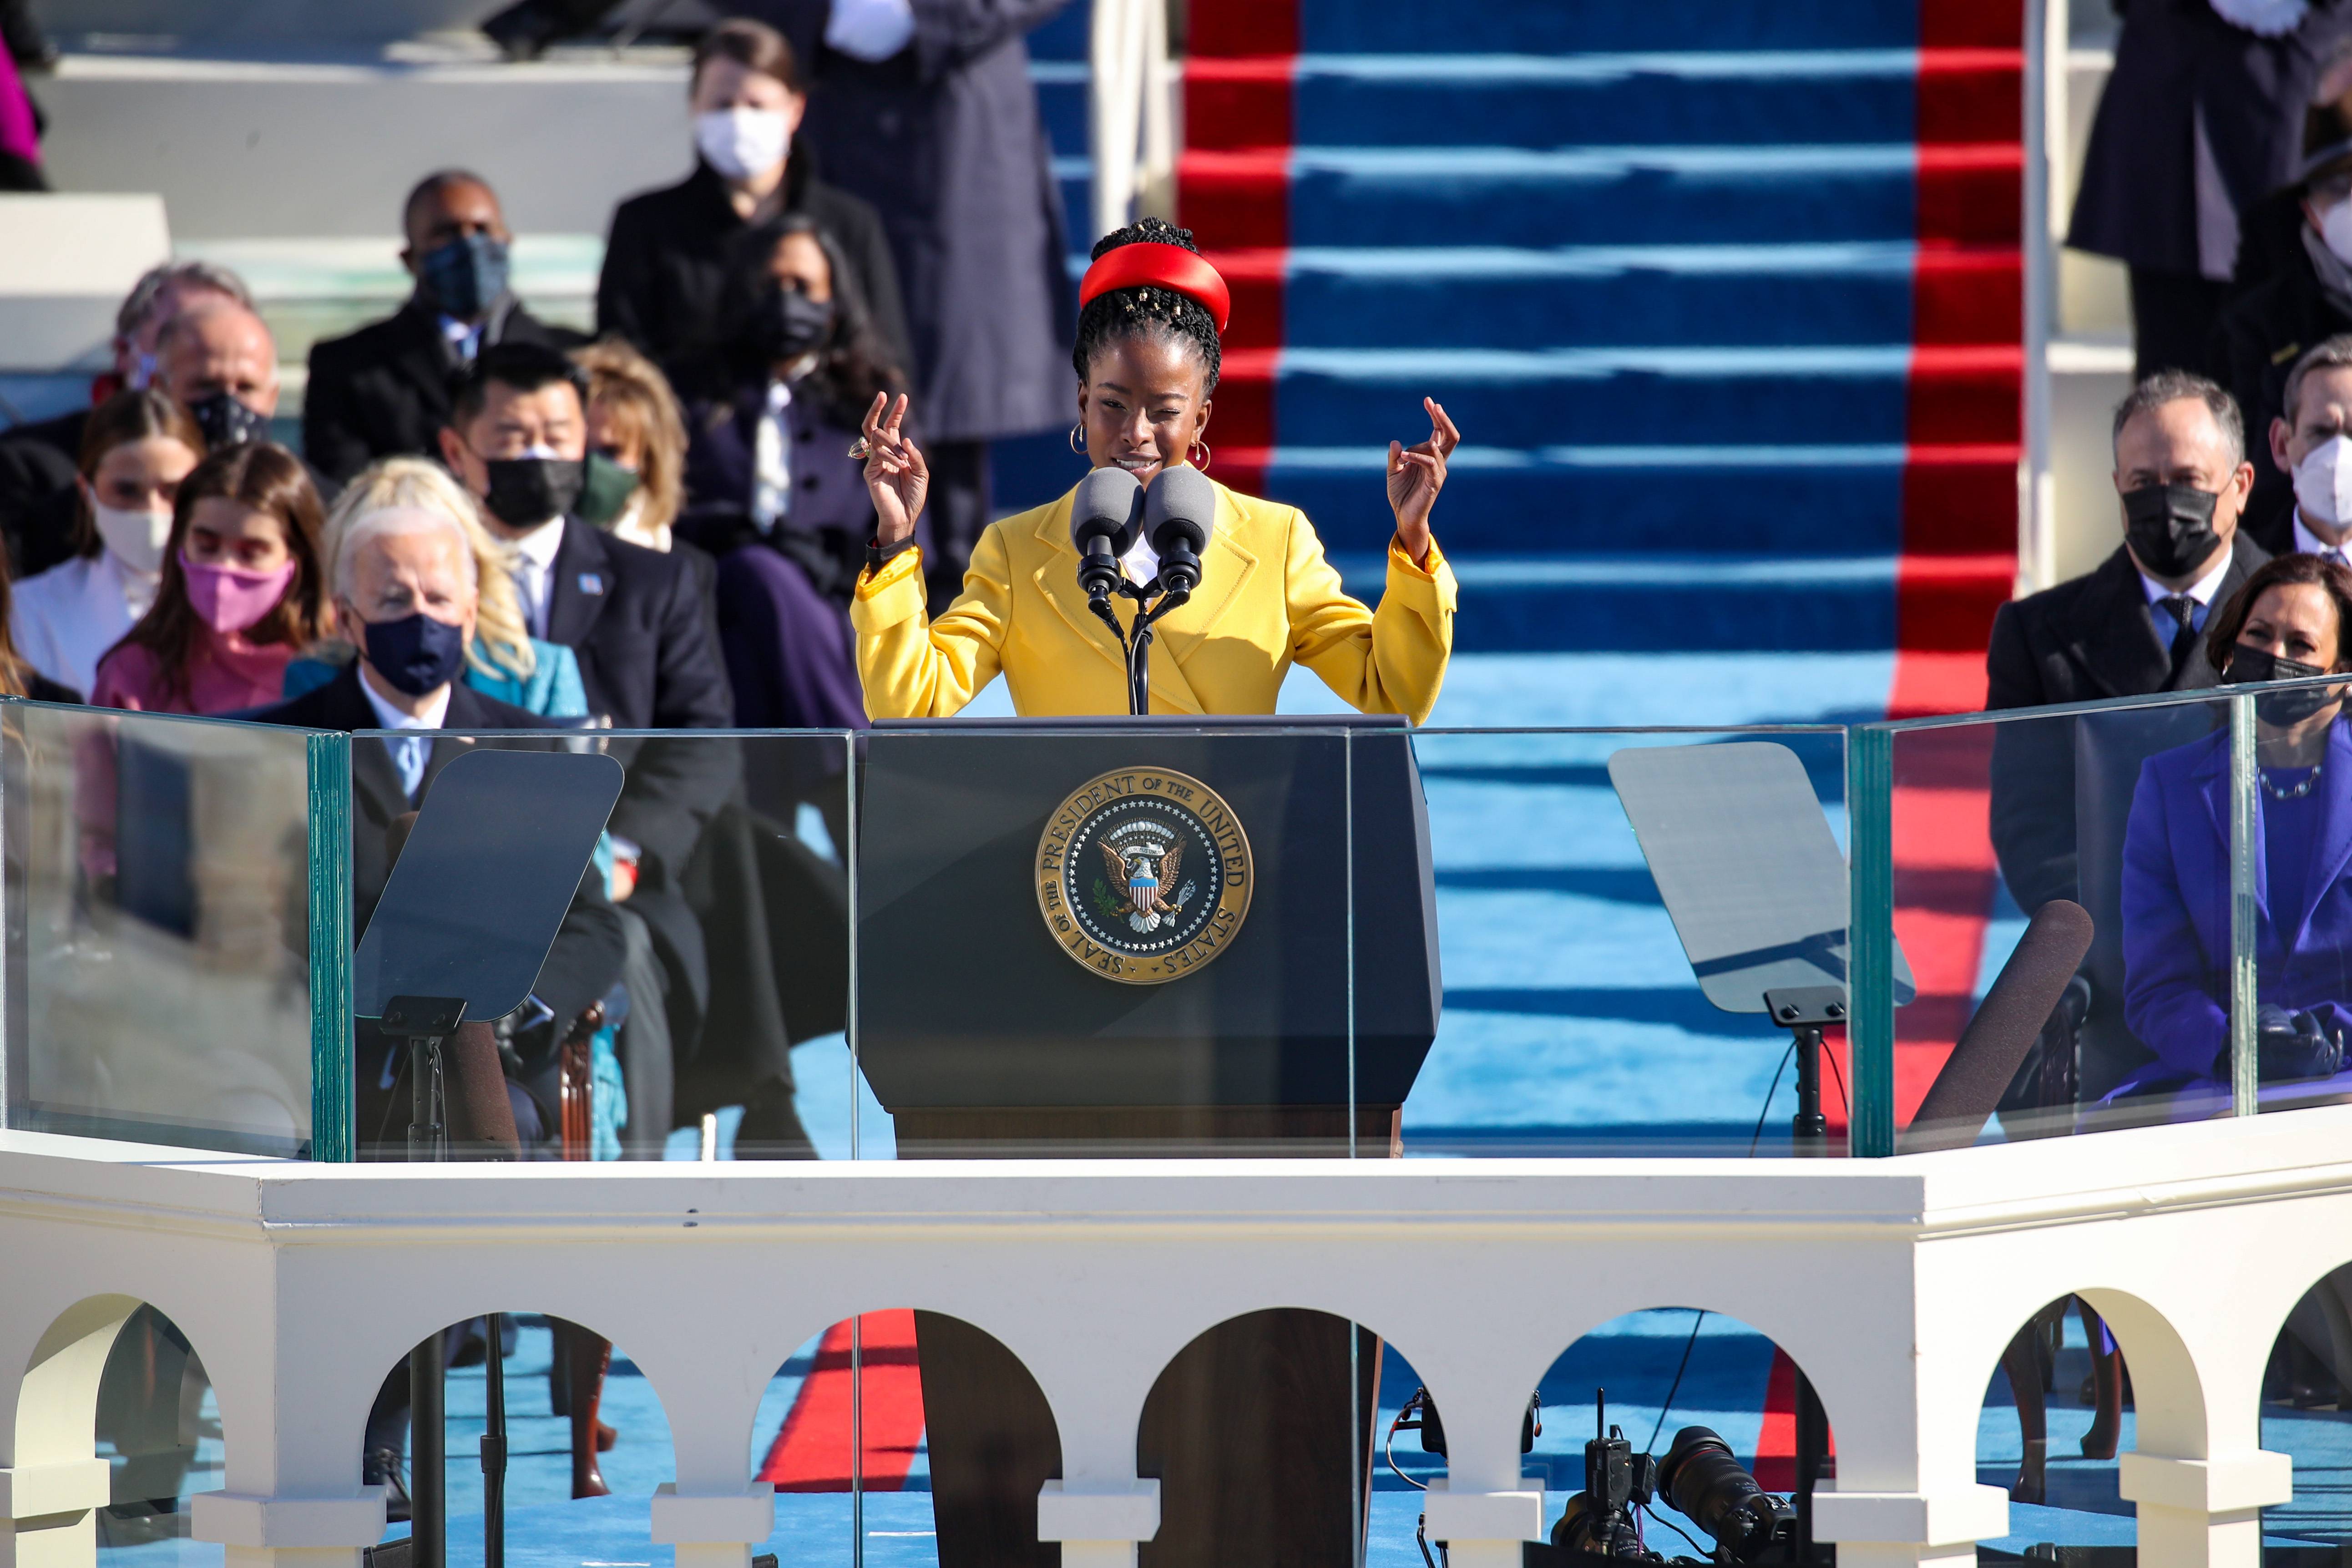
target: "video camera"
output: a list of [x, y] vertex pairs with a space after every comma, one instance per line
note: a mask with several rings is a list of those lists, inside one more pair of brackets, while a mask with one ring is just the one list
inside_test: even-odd
[[1550, 1537], [1558, 1552], [1696, 1568], [1703, 1560], [1686, 1557], [1669, 1558], [1647, 1545], [1641, 1515], [1658, 1495], [1701, 1528], [1717, 1544], [1708, 1561], [1718, 1565], [1795, 1565], [1799, 1561], [1796, 1512], [1787, 1498], [1768, 1492], [1735, 1458], [1728, 1446], [1713, 1429], [1694, 1426], [1680, 1429], [1663, 1461], [1634, 1452], [1620, 1428], [1606, 1425], [1605, 1390], [1596, 1393], [1596, 1436], [1585, 1447], [1585, 1489], [1572, 1497]]

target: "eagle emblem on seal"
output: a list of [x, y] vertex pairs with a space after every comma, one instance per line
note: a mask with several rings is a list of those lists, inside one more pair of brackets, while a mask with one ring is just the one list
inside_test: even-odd
[[1180, 839], [1155, 857], [1150, 844], [1122, 848], [1106, 840], [1097, 843], [1115, 888], [1124, 886], [1128, 899], [1115, 912], [1139, 932], [1155, 931], [1163, 920], [1181, 912], [1187, 889], [1163, 895], [1163, 889], [1173, 889], [1181, 863], [1183, 845]]

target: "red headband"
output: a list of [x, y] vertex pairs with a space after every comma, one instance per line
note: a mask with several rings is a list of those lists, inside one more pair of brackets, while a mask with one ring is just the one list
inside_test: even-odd
[[1107, 252], [1090, 265], [1080, 285], [1081, 310], [1105, 292], [1132, 287], [1154, 284], [1185, 295], [1205, 307], [1220, 334], [1226, 330], [1230, 315], [1230, 293], [1224, 279], [1205, 258], [1179, 246], [1155, 242], [1128, 244]]

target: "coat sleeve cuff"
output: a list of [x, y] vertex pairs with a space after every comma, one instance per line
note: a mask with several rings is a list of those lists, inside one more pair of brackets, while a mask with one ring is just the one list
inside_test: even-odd
[[1438, 607], [1449, 616], [1457, 608], [1458, 584], [1439, 544], [1432, 538], [1425, 565], [1416, 563], [1403, 549], [1401, 542], [1392, 537], [1389, 563], [1391, 583], [1401, 578], [1410, 584], [1425, 584], [1433, 589]]
[[898, 552], [877, 569], [870, 565], [861, 574], [854, 591], [853, 618], [860, 630], [879, 629], [920, 614], [925, 605], [920, 547], [911, 547]]

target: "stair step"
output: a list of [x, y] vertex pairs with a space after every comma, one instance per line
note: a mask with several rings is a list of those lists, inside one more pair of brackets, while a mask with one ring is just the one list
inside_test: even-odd
[[1527, 54], [1409, 56], [1362, 54], [1191, 59], [1184, 78], [1188, 147], [1237, 149], [1264, 145], [1442, 145], [1474, 133], [1478, 144], [1538, 148], [1629, 144], [1679, 145], [1991, 142], [2017, 136], [2022, 52], [1998, 50], [1840, 49], [1785, 52], [1667, 52], [1559, 57]]
[[[1301, 0], [1297, 27], [1299, 48], [1413, 53], [1430, 48], [1435, 32], [1453, 48], [1565, 53], [1684, 47], [1697, 39], [1717, 49], [1796, 49], [1864, 47], [1906, 47], [1921, 43], [1921, 7], [1876, 0], [1771, 0], [1770, 4], [1731, 5], [1720, 0], [1647, 0], [1642, 5], [1577, 4], [1465, 5], [1447, 8], [1436, 27], [1431, 13], [1403, 5], [1366, 5], [1352, 0]], [[2021, 34], [2016, 5], [1984, 0], [1950, 17], [1940, 16], [1937, 42], [2011, 43]], [[1245, 38], [1224, 38], [1195, 23], [1192, 52], [1234, 52], [1248, 46]], [[1258, 18], [1249, 16], [1238, 32], [1256, 33]], [[1944, 37], [1957, 22], [1966, 36]]]
[[2021, 262], [2015, 250], [1865, 243], [1772, 246], [1594, 246], [1543, 249], [1493, 247], [1346, 248], [1321, 247], [1213, 254], [1234, 292], [1235, 345], [1263, 346], [1273, 330], [1294, 346], [1351, 347], [1371, 341], [1402, 347], [1634, 346], [1665, 340], [1740, 346], [2015, 342], [2021, 304]]
[[1437, 233], [1467, 244], [1541, 247], [1605, 237], [1624, 244], [1909, 241], [1912, 237], [2013, 245], [2019, 231], [2022, 153], [2012, 142], [1920, 150], [1906, 143], [1780, 146], [1614, 147], [1542, 151], [1507, 147], [1443, 148], [1338, 147], [1187, 153], [1180, 169], [1185, 220], [1227, 239], [1315, 246], [1416, 244]]
[[[1549, 447], [1529, 450], [1465, 445], [1451, 461], [1439, 532], [1449, 552], [1780, 554], [1812, 557], [1941, 550], [1956, 557], [2013, 542], [2018, 447], [1996, 443], [1937, 449], [1889, 443], [1854, 446], [1680, 446]], [[1214, 448], [1214, 476], [1303, 509], [1332, 548], [1364, 551], [1381, 549], [1394, 530], [1382, 483], [1384, 444], [1335, 447]], [[1939, 531], [1903, 521], [1907, 493], [1928, 483], [1951, 520]]]
[[1227, 359], [1216, 395], [1217, 418], [1230, 428], [1265, 428], [1247, 421], [1270, 400], [1283, 443], [1306, 447], [1340, 446], [1374, 437], [1388, 425], [1408, 434], [1418, 419], [1421, 396], [1435, 396], [1474, 441], [1531, 449], [1570, 432], [1584, 445], [1643, 444], [1661, 432], [1737, 431], [1742, 443], [1816, 443], [1826, 431], [1853, 443], [1900, 443], [1916, 431], [1933, 431], [1941, 441], [2013, 442], [2019, 440], [2022, 354], [2013, 347], [1917, 351], [1898, 344], [1840, 349], [1685, 347], [1527, 351], [1481, 350], [1289, 349], [1279, 353], [1237, 353]]

